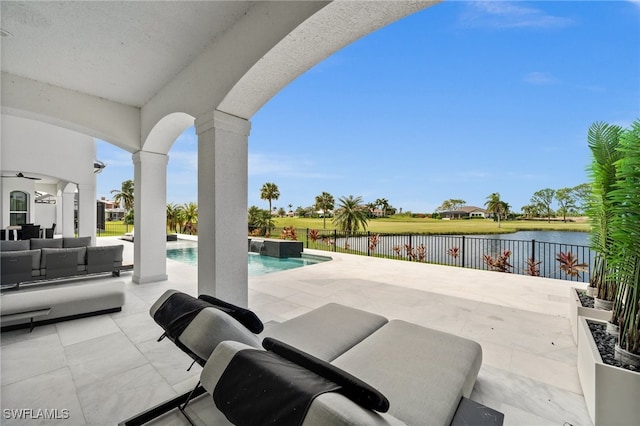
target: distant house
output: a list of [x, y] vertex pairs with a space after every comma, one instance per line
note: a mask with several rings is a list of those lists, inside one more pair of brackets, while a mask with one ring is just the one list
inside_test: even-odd
[[105, 221], [118, 221], [123, 220], [126, 213], [125, 209], [119, 207], [118, 203], [111, 200], [106, 200], [104, 196], [97, 202], [99, 207], [101, 203], [104, 207], [105, 215]]
[[444, 219], [455, 219], [478, 218], [488, 218], [491, 216], [486, 210], [479, 207], [473, 206], [466, 206], [458, 209], [454, 211], [448, 211], [440, 212], [440, 216]]

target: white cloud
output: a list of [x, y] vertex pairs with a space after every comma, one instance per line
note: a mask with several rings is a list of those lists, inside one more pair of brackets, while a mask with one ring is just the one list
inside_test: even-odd
[[537, 85], [553, 85], [559, 83], [559, 80], [552, 75], [548, 73], [542, 72], [530, 72], [523, 77], [523, 81], [530, 84]]
[[570, 18], [550, 15], [543, 10], [523, 5], [521, 1], [517, 3], [508, 1], [478, 1], [467, 3], [467, 7], [461, 17], [462, 23], [468, 26], [473, 27], [506, 28], [560, 28], [573, 25], [574, 21]]

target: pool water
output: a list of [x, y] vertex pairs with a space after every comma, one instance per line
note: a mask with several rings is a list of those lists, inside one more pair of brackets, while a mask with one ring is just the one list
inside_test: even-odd
[[[328, 260], [329, 259], [311, 258], [306, 257], [298, 258], [277, 258], [268, 256], [264, 256], [254, 253], [248, 253], [248, 276], [258, 276], [273, 272], [288, 270], [318, 263]], [[167, 258], [192, 265], [197, 265], [197, 247], [188, 247], [184, 248], [167, 249]]]

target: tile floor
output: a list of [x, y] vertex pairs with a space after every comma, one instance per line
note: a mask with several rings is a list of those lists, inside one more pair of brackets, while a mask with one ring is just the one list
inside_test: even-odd
[[[471, 398], [505, 413], [505, 425], [591, 425], [576, 371], [576, 347], [571, 336], [568, 317], [568, 298], [570, 282], [339, 254], [332, 253], [333, 261], [249, 279], [249, 305], [264, 322], [286, 320], [329, 302], [336, 302], [464, 336], [480, 342], [483, 349], [483, 363]], [[162, 332], [148, 314], [149, 307], [166, 289], [174, 288], [196, 295], [196, 267], [167, 260], [169, 281], [139, 285], [131, 282], [131, 273], [121, 275], [127, 289], [126, 302], [122, 312], [38, 327], [31, 334], [26, 330], [1, 333], [0, 348], [2, 425], [113, 425], [159, 403], [190, 390], [197, 383], [200, 367], [194, 366], [189, 372], [190, 359], [167, 340], [155, 341]], [[22, 408], [57, 410], [58, 420], [12, 418], [8, 410]], [[211, 399], [203, 397], [189, 407], [192, 416], [199, 424], [208, 424]], [[177, 425], [187, 424], [180, 414], [171, 413], [153, 424]], [[133, 245], [125, 242], [125, 256], [133, 257]], [[99, 243], [108, 244], [121, 241], [105, 238]]]

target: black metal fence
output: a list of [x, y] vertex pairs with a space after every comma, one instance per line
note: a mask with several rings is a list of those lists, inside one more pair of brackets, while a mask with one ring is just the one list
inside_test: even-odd
[[[358, 232], [347, 235], [343, 232], [335, 230], [306, 230], [298, 231], [297, 239], [304, 242], [306, 248], [403, 260], [496, 271], [584, 282], [589, 282], [589, 273], [595, 254], [588, 246], [529, 240], [511, 240], [496, 236], [496, 238], [455, 235], [378, 234], [369, 232]], [[271, 236], [277, 238], [282, 234], [283, 229], [276, 229], [271, 232]]]
[[126, 224], [121, 221], [105, 221], [96, 228], [96, 235], [100, 237], [101, 236], [121, 236], [133, 231], [134, 227], [133, 225]]

